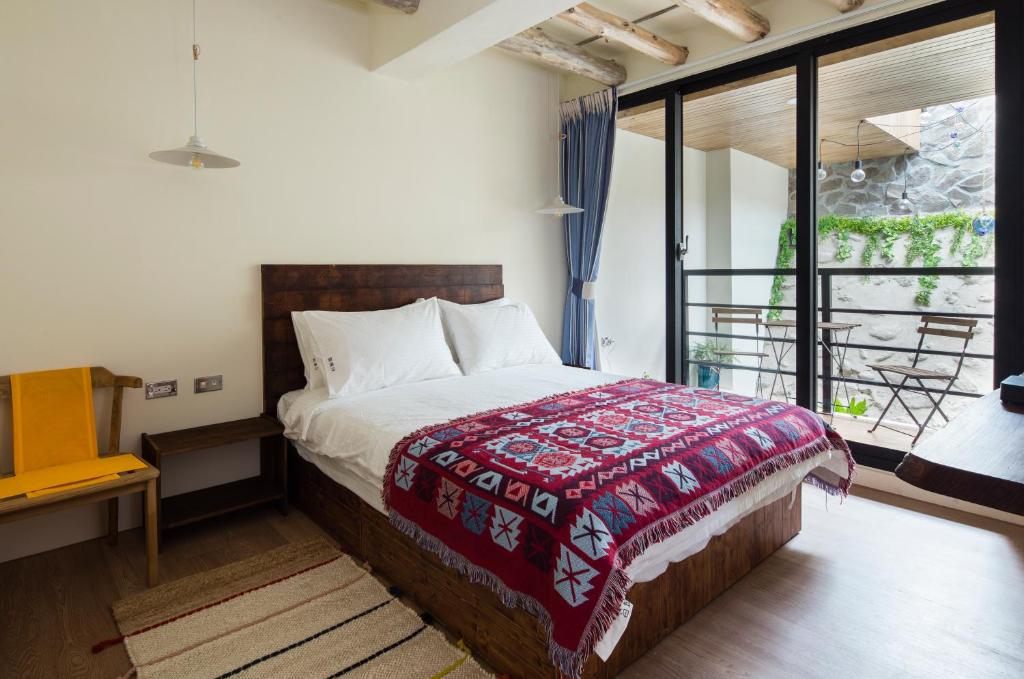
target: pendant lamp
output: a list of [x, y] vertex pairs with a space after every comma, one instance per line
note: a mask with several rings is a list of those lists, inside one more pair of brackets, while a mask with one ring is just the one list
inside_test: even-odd
[[581, 208], [576, 207], [567, 204], [561, 195], [558, 195], [543, 207], [536, 210], [535, 213], [540, 214], [562, 216], [570, 214], [577, 214], [585, 211]]
[[194, 128], [193, 133], [185, 145], [174, 149], [150, 152], [149, 157], [155, 160], [175, 165], [191, 167], [197, 170], [205, 168], [228, 168], [240, 166], [240, 162], [232, 158], [214, 152], [208, 148], [199, 134], [197, 98], [197, 66], [200, 53], [200, 48], [196, 40], [196, 0], [192, 1], [192, 12], [193, 42], [192, 46], [193, 68], [193, 116]]
[[866, 178], [866, 174], [862, 167], [860, 134], [861, 126], [865, 121], [861, 120], [857, 126], [857, 157], [854, 165], [854, 169], [850, 176], [850, 178], [853, 182], [858, 183], [862, 182]]
[[[581, 208], [566, 204], [563, 197], [560, 192], [556, 196], [543, 207], [535, 210], [536, 214], [563, 216], [570, 214], [577, 214], [585, 211]], [[558, 99], [557, 80], [556, 80], [555, 90], [556, 112], [556, 128], [558, 132], [556, 135], [556, 164], [558, 181], [560, 181], [561, 175], [561, 144], [568, 137], [561, 130], [561, 119], [558, 109], [557, 103]]]

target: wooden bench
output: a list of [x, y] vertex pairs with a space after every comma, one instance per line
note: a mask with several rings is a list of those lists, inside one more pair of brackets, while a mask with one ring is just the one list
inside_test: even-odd
[[[111, 544], [117, 544], [118, 524], [118, 497], [144, 492], [144, 506], [147, 560], [147, 582], [149, 586], [157, 585], [158, 577], [156, 510], [157, 506], [156, 481], [160, 472], [147, 463], [145, 468], [119, 474], [117, 479], [78, 488], [32, 497], [24, 495], [0, 500], [0, 525], [55, 511], [106, 500], [108, 504], [108, 539]], [[107, 454], [119, 454], [123, 395], [123, 388], [141, 388], [142, 380], [137, 377], [115, 375], [103, 367], [91, 367], [92, 388], [111, 388], [113, 392]], [[10, 376], [0, 376], [0, 400], [9, 399], [11, 395]]]

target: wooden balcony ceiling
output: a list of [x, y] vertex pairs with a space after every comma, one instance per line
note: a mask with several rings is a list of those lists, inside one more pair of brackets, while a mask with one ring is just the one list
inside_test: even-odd
[[[822, 58], [819, 79], [819, 125], [821, 137], [855, 144], [857, 121], [883, 116], [902, 116], [905, 124], [922, 108], [994, 95], [994, 27], [991, 15], [985, 15], [921, 31]], [[795, 96], [795, 71], [786, 69], [687, 97], [684, 102], [684, 145], [706, 151], [734, 148], [788, 168], [795, 167], [796, 107], [790, 102]], [[907, 148], [915, 148], [914, 128], [877, 127], [865, 124], [861, 131], [862, 151], [862, 158], [900, 155]], [[660, 103], [619, 112], [619, 128], [664, 140], [664, 106]], [[854, 160], [856, 148], [825, 143], [821, 151], [825, 164]]]

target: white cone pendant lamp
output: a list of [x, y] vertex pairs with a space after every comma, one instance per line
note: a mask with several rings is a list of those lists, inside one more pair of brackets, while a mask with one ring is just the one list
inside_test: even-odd
[[567, 204], [560, 194], [543, 207], [536, 210], [535, 213], [540, 214], [562, 216], [570, 214], [575, 214], [585, 212], [582, 208], [575, 207]]
[[[561, 194], [559, 194], [541, 208], [534, 210], [536, 214], [563, 216], [570, 214], [577, 214], [585, 211], [581, 208], [567, 204]], [[560, 134], [556, 136], [557, 142], [556, 147], [557, 171], [560, 178], [561, 173], [561, 142], [566, 139], [566, 134]]]
[[[560, 216], [582, 213], [584, 209], [567, 204], [559, 192], [555, 197], [544, 206], [534, 211], [537, 214]], [[561, 131], [561, 117], [558, 104], [558, 80], [555, 81], [554, 99], [556, 103], [556, 139], [556, 163], [557, 181], [561, 180], [561, 160], [562, 156], [561, 149], [561, 144], [568, 136]]]
[[240, 162], [232, 158], [214, 152], [208, 148], [199, 134], [198, 124], [197, 87], [197, 66], [200, 53], [200, 48], [196, 40], [196, 0], [192, 1], [193, 34], [192, 54], [193, 58], [193, 113], [194, 127], [193, 134], [185, 145], [174, 149], [150, 152], [149, 157], [158, 161], [180, 166], [192, 167], [197, 170], [207, 168], [213, 169], [222, 168], [230, 168], [239, 166]]

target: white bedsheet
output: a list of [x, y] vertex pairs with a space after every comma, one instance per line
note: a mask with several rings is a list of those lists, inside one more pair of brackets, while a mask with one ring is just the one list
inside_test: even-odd
[[[390, 451], [400, 440], [419, 429], [494, 408], [506, 407], [554, 394], [617, 381], [624, 377], [599, 372], [552, 365], [512, 367], [482, 374], [441, 379], [393, 387], [350, 397], [328, 399], [326, 388], [291, 392], [283, 396], [278, 406], [278, 415], [302, 457], [384, 514], [381, 492]], [[633, 583], [656, 579], [671, 563], [680, 561], [702, 550], [713, 537], [723, 533], [746, 515], [792, 492], [810, 471], [822, 465], [846, 476], [846, 462], [842, 452], [830, 451], [776, 473], [671, 538], [650, 547], [626, 569]], [[595, 650], [605, 660], [625, 628], [626, 618], [611, 628]]]

